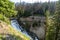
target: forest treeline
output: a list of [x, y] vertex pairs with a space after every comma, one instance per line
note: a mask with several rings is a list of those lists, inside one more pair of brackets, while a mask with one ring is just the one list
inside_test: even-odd
[[[36, 2], [38, 3], [30, 3], [20, 2], [22, 3], [17, 3], [16, 2], [15, 7], [18, 12], [18, 16], [23, 17], [27, 17], [32, 15], [36, 15], [45, 16], [46, 10], [48, 10], [49, 9], [49, 10], [51, 14], [51, 15], [55, 12], [56, 6], [56, 2], [52, 2], [48, 3], [50, 2], [46, 3], [48, 2], [40, 3]], [[51, 8], [49, 8], [49, 7], [50, 7]]]

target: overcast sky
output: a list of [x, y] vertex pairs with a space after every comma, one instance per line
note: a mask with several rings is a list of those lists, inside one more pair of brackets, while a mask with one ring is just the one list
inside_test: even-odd
[[[40, 1], [43, 2], [48, 2], [48, 0], [21, 0], [22, 3], [23, 1], [29, 3], [40, 2]], [[20, 2], [20, 0], [9, 0], [11, 1], [17, 3], [15, 2]], [[52, 1], [59, 1], [57, 0], [49, 0]]]

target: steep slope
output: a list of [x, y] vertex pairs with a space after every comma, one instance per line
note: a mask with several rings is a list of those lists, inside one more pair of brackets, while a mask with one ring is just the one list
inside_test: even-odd
[[27, 37], [25, 36], [27, 35], [22, 34], [22, 33], [15, 30], [13, 29], [15, 28], [13, 28], [9, 25], [6, 23], [2, 21], [0, 21], [0, 40], [31, 40]]

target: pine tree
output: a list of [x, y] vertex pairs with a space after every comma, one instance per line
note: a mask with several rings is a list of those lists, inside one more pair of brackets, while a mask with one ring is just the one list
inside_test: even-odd
[[[46, 36], [46, 40], [59, 40], [60, 39], [60, 35], [57, 34], [60, 34], [59, 30], [60, 32], [60, 1], [58, 2], [57, 2], [56, 6], [56, 10], [53, 16], [48, 16], [51, 15], [47, 12], [46, 17], [47, 21], [46, 19], [47, 23], [47, 27]], [[49, 15], [47, 15], [48, 13]], [[50, 19], [50, 23], [49, 21]]]
[[55, 40], [55, 34], [56, 30], [54, 24], [55, 21], [54, 20], [53, 16], [51, 16], [49, 11], [47, 11], [46, 14], [46, 40]]
[[60, 32], [59, 33], [60, 29], [60, 0], [59, 0], [56, 5], [56, 11], [54, 15], [55, 21], [56, 31], [56, 35], [55, 40], [59, 40], [60, 38], [60, 34], [59, 36]]

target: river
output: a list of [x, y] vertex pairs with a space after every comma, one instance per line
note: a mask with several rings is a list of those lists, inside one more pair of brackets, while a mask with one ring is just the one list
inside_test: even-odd
[[24, 34], [28, 37], [31, 39], [29, 40], [38, 40], [38, 37], [34, 35], [33, 34], [34, 37], [31, 36], [31, 33], [27, 34], [29, 33], [18, 24], [17, 20], [13, 19], [15, 20], [11, 20], [11, 24], [14, 29], [18, 31], [23, 33]]

